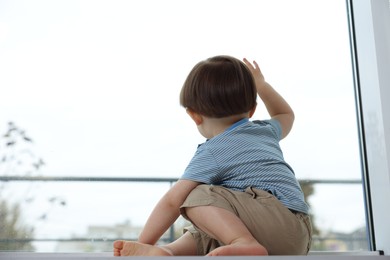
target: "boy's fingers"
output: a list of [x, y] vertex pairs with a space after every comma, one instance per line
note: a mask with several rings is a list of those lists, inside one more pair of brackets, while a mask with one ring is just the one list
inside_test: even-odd
[[259, 70], [260, 72], [260, 69], [258, 64], [254, 59], [253, 64], [250, 62], [245, 58], [243, 60], [246, 65], [247, 65], [250, 70], [254, 71]]
[[245, 57], [243, 60], [246, 65], [250, 68], [253, 68], [253, 66]]

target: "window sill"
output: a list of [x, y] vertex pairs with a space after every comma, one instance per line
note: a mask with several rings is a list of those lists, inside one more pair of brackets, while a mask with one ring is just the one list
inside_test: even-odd
[[[110, 252], [98, 253], [42, 253], [20, 252], [0, 252], [0, 260], [25, 260], [36, 259], [51, 260], [49, 259], [57, 260], [74, 259], [78, 260], [97, 259], [101, 260], [112, 259], [116, 258]], [[296, 260], [301, 259], [314, 258], [317, 260], [339, 259], [346, 260], [350, 260], [374, 258], [379, 259], [390, 259], [390, 256], [384, 256], [377, 252], [365, 252], [312, 252], [307, 256], [270, 256], [276, 259]], [[155, 259], [160, 258], [164, 260], [171, 260], [169, 259], [180, 260], [188, 259], [195, 260], [196, 258], [205, 259], [202, 257], [195, 257], [178, 256], [174, 257], [151, 257]], [[253, 260], [258, 259], [258, 256], [245, 256], [247, 257], [239, 256], [234, 257], [232, 256], [225, 257], [219, 257], [219, 259], [240, 260], [244, 259], [249, 260]], [[132, 259], [146, 259], [143, 257], [132, 257]]]

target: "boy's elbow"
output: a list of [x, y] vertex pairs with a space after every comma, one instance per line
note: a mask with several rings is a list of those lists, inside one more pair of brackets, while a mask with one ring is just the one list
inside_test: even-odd
[[281, 126], [282, 134], [281, 139], [285, 138], [290, 132], [293, 126], [295, 118], [295, 114], [292, 112], [290, 113], [282, 114], [275, 117], [274, 118], [278, 120], [280, 122]]
[[289, 115], [291, 123], [291, 128], [294, 123], [295, 119], [295, 115], [293, 110], [292, 109]]

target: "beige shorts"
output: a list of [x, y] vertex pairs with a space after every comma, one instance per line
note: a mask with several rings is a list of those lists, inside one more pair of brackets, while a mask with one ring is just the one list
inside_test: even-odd
[[[184, 218], [189, 220], [185, 213], [185, 208], [201, 206], [212, 206], [222, 208], [234, 213], [241, 219], [248, 229], [257, 240], [261, 244], [267, 249], [270, 255], [306, 255], [310, 247], [312, 232], [311, 224], [309, 216], [303, 213], [293, 212], [286, 207], [275, 197], [271, 194], [265, 191], [252, 188], [247, 188], [245, 192], [233, 191], [220, 186], [204, 185], [199, 185], [191, 192], [181, 207], [181, 212]], [[210, 237], [195, 226], [185, 228], [184, 232], [190, 232], [196, 241], [198, 248], [198, 255], [204, 255], [216, 248], [224, 244]]]

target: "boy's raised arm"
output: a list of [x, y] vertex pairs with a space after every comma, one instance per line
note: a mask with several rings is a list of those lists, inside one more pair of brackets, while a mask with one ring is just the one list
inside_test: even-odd
[[276, 119], [280, 122], [282, 130], [282, 139], [288, 135], [292, 128], [293, 124], [295, 118], [293, 110], [283, 97], [275, 90], [273, 88], [270, 84], [266, 82], [262, 73], [256, 61], [253, 61], [253, 66], [245, 57], [243, 60], [251, 72], [254, 78], [257, 90], [259, 96], [263, 102], [271, 118]]

